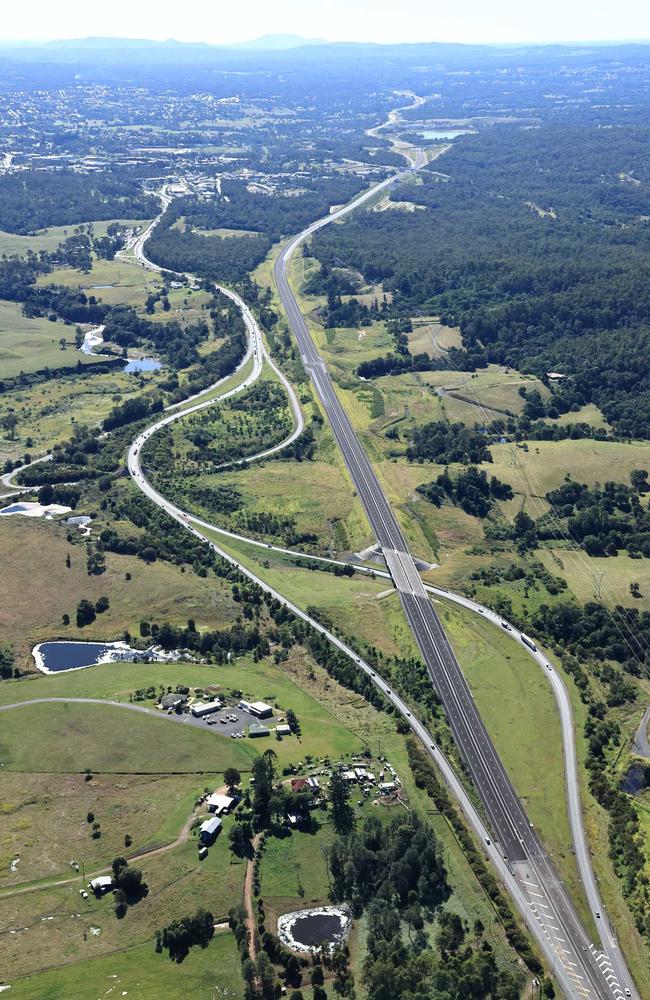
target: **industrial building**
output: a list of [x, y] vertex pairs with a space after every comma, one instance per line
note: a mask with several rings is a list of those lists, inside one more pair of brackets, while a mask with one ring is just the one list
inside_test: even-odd
[[201, 717], [218, 712], [222, 707], [222, 702], [218, 699], [214, 701], [207, 703], [198, 702], [192, 705], [190, 710], [192, 715], [195, 717]]
[[240, 709], [253, 715], [261, 719], [272, 717], [273, 711], [272, 706], [269, 705], [261, 701], [250, 703], [242, 700], [239, 704]]

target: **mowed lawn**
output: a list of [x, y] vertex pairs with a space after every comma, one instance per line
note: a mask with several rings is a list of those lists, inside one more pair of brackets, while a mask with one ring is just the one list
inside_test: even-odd
[[65, 702], [57, 703], [25, 704], [3, 712], [0, 727], [0, 763], [4, 771], [79, 773], [87, 768], [100, 772], [117, 773], [178, 773], [221, 772], [231, 765], [247, 771], [256, 752], [251, 743], [224, 738], [215, 730], [185, 725], [166, 715], [159, 718], [108, 703], [104, 705]]
[[12, 984], [11, 995], [19, 1000], [68, 1000], [75, 998], [92, 1000], [109, 995], [117, 997], [131, 996], [140, 1000], [185, 1000], [189, 997], [210, 1000], [239, 1000], [243, 995], [241, 964], [234, 936], [227, 931], [217, 933], [206, 950], [195, 947], [181, 964], [171, 962], [166, 953], [157, 955], [151, 942], [99, 958], [79, 962], [71, 966], [15, 980]]
[[[131, 693], [140, 688], [182, 685], [193, 687], [219, 686], [226, 692], [237, 689], [247, 701], [262, 700], [278, 706], [279, 714], [292, 707], [301, 723], [301, 737], [233, 740], [218, 736], [218, 731], [183, 725], [166, 717], [158, 719], [109, 705], [25, 705], [2, 714], [0, 742], [12, 756], [5, 766], [13, 770], [83, 771], [86, 766], [98, 771], [179, 772], [221, 771], [231, 763], [247, 772], [252, 757], [270, 747], [277, 754], [279, 766], [304, 759], [305, 754], [320, 756], [362, 752], [363, 742], [325, 707], [292, 680], [290, 670], [313, 664], [310, 658], [296, 650], [286, 665], [277, 666], [266, 659], [255, 663], [243, 656], [230, 665], [110, 663], [62, 674], [43, 676], [0, 684], [0, 705], [48, 697], [97, 697], [127, 702]], [[14, 721], [12, 732], [23, 730], [29, 713], [39, 709], [56, 712], [60, 707], [81, 710], [64, 715], [66, 733], [71, 719], [76, 721], [75, 740], [77, 761], [70, 766], [71, 752], [64, 746], [54, 749], [45, 766], [39, 766], [39, 750], [18, 746], [16, 735], [11, 743], [4, 736], [6, 722], [22, 718], [22, 723]], [[94, 726], [89, 713], [87, 722], [79, 717], [94, 708], [99, 716], [108, 719], [100, 733]], [[126, 747], [115, 746], [120, 737], [131, 740]], [[138, 722], [141, 745], [133, 742]], [[153, 735], [157, 738], [155, 745], [147, 746]], [[56, 732], [60, 723], [51, 723]], [[107, 746], [103, 746], [101, 737], [106, 737]]]
[[[85, 365], [94, 363], [96, 359], [75, 349], [74, 342], [74, 327], [65, 325], [61, 322], [50, 322], [46, 317], [28, 318], [23, 315], [20, 304], [0, 299], [0, 370], [5, 377], [11, 377], [23, 372], [33, 372], [47, 367], [58, 368], [76, 365], [78, 361]], [[59, 342], [62, 337], [68, 341], [67, 350], [61, 350]]]

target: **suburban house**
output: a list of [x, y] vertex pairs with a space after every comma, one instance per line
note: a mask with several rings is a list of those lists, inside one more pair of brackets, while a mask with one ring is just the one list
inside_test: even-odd
[[299, 777], [290, 780], [292, 792], [301, 792], [309, 790], [310, 786], [308, 779], [304, 777]]
[[222, 824], [220, 819], [215, 816], [210, 819], [204, 821], [199, 828], [199, 840], [202, 845], [210, 845], [213, 843], [217, 836]]

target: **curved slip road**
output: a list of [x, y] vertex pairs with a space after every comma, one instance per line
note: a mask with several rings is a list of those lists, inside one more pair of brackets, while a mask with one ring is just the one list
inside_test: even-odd
[[[569, 996], [609, 1000], [638, 995], [612, 933], [603, 933], [603, 945], [609, 949], [607, 957], [597, 954], [512, 785], [477, 710], [464, 677], [438, 617], [429, 600], [396, 519], [335, 390], [333, 382], [311, 336], [287, 278], [287, 266], [295, 250], [314, 233], [362, 205], [404, 174], [399, 174], [375, 186], [349, 204], [314, 223], [288, 242], [275, 262], [274, 275], [279, 294], [300, 349], [303, 363], [310, 375], [383, 553], [406, 615], [433, 684], [442, 701], [457, 744], [477, 790], [504, 858], [512, 866], [529, 906], [555, 953], [555, 973], [560, 964], [573, 984]], [[598, 909], [593, 911], [594, 919], [603, 923], [602, 908], [592, 876], [587, 888], [591, 903], [598, 899]], [[569, 794], [579, 804], [579, 789], [573, 773], [569, 785]], [[589, 868], [584, 837], [579, 838], [584, 863], [581, 869]]]

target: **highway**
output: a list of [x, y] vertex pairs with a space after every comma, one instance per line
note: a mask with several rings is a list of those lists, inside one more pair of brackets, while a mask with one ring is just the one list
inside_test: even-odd
[[[377, 539], [433, 685], [441, 699], [457, 745], [487, 815], [494, 839], [515, 875], [543, 936], [551, 943], [556, 956], [555, 971], [561, 965], [573, 985], [570, 996], [621, 1000], [627, 996], [638, 996], [618, 948], [609, 950], [604, 957], [594, 949], [570, 900], [522, 806], [474, 704], [471, 693], [439, 619], [427, 595], [399, 525], [341, 403], [288, 282], [287, 266], [295, 250], [318, 229], [350, 213], [403, 175], [399, 173], [371, 189], [352, 202], [311, 225], [289, 241], [276, 260], [274, 274], [277, 288], [305, 367], [309, 373]], [[593, 914], [595, 921], [603, 921], [601, 909]]]
[[[295, 250], [311, 233], [352, 211], [403, 176], [405, 172], [387, 178], [343, 208], [318, 221], [289, 242], [276, 262], [275, 278], [306, 368], [313, 380], [379, 543], [430, 675], [444, 705], [457, 743], [482, 801], [492, 831], [488, 832], [447, 762], [424, 729], [390, 689], [351, 649], [213, 543], [209, 542], [217, 552], [329, 638], [367, 672], [401, 712], [437, 762], [473, 828], [481, 835], [487, 852], [537, 940], [566, 996], [585, 998], [638, 997], [612, 933], [607, 935], [607, 950], [593, 946], [524, 811], [477, 712], [468, 687], [419, 576], [400, 529], [335, 392], [333, 384], [309, 334], [286, 277], [286, 264]], [[193, 403], [187, 400], [140, 435], [129, 450], [128, 467], [135, 482], [152, 500], [194, 534], [201, 534], [189, 521], [195, 520], [164, 498], [147, 481], [140, 465], [140, 448], [155, 431], [180, 416], [212, 404], [205, 392]], [[257, 322], [243, 300], [228, 289], [222, 288], [240, 307], [249, 332], [249, 349], [240, 369], [253, 357], [253, 369], [243, 382], [219, 398], [239, 392], [260, 376], [263, 356], [268, 360]], [[156, 219], [139, 236], [130, 249], [145, 268], [158, 269], [144, 254], [144, 245], [155, 225]], [[603, 922], [602, 905], [595, 919]], [[416, 166], [424, 164], [423, 154]]]

